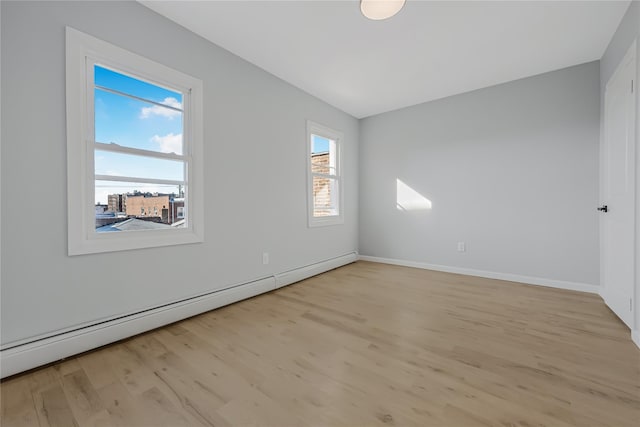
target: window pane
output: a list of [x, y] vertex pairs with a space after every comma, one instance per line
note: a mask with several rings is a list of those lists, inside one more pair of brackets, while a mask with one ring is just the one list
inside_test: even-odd
[[311, 135], [311, 158], [312, 172], [334, 175], [337, 175], [336, 154], [336, 141], [316, 135]]
[[312, 135], [312, 148], [311, 153], [313, 154], [324, 153], [328, 153], [330, 148], [330, 144], [331, 140], [317, 135]]
[[326, 175], [331, 174], [333, 173], [329, 170], [331, 169], [328, 165], [324, 165], [315, 163], [312, 163], [311, 168], [312, 173], [328, 174]]
[[95, 150], [95, 175], [101, 175], [122, 176], [135, 178], [160, 179], [178, 181], [184, 181], [184, 162], [147, 157], [118, 153], [107, 151]]
[[[183, 113], [176, 110], [145, 102], [98, 89], [94, 89], [95, 117], [95, 141], [105, 143], [114, 143], [123, 146], [160, 152], [182, 154], [183, 150]], [[181, 102], [174, 98], [168, 102], [177, 107], [181, 107]]]
[[314, 211], [313, 213], [314, 217], [318, 217], [336, 215], [338, 214], [337, 207], [338, 183], [336, 179], [313, 176], [313, 201]]
[[95, 221], [96, 232], [132, 231], [179, 228], [185, 226], [185, 186], [176, 186], [141, 183], [133, 183], [109, 181], [95, 181]]
[[168, 99], [173, 99], [182, 104], [182, 94], [178, 92], [167, 89], [111, 70], [95, 64], [94, 69], [94, 77], [95, 85], [115, 90], [156, 102], [172, 105], [172, 103], [165, 101]]
[[330, 175], [336, 175], [336, 168], [330, 165], [330, 158], [329, 153], [318, 154], [312, 155], [311, 171], [314, 173], [318, 173]]

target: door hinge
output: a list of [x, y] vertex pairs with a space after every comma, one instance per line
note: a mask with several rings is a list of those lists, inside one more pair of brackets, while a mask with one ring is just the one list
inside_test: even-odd
[[631, 297], [629, 300], [629, 304], [631, 305], [629, 305], [630, 311], [633, 311], [633, 306], [632, 301], [633, 301]]

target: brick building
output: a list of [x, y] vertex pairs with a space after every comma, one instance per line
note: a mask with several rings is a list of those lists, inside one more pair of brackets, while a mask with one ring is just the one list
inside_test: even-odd
[[126, 202], [127, 194], [109, 194], [107, 204], [108, 205], [107, 212], [126, 212]]
[[[313, 179], [314, 216], [327, 216], [332, 214], [333, 208], [331, 204], [331, 193], [332, 187], [329, 179], [315, 176]], [[311, 171], [318, 173], [329, 173], [329, 165], [330, 163], [329, 152], [323, 152], [321, 153], [316, 153], [311, 155]]]
[[184, 218], [184, 198], [177, 198], [172, 195], [162, 194], [140, 193], [126, 194], [126, 213], [127, 217], [144, 218], [158, 218], [161, 223], [172, 224]]

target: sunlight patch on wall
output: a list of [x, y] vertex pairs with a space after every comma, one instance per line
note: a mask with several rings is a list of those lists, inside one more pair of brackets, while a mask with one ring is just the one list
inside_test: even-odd
[[431, 201], [397, 178], [397, 209], [401, 211], [406, 211], [429, 210], [433, 207]]

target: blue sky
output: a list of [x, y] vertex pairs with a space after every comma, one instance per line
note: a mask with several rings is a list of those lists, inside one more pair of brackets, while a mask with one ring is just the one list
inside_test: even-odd
[[313, 154], [323, 152], [327, 152], [329, 149], [329, 140], [320, 136], [316, 135], [313, 135], [312, 142], [312, 152]]
[[[114, 143], [128, 147], [170, 153], [182, 154], [182, 112], [105, 91], [96, 87], [94, 92], [95, 112], [95, 141], [106, 143]], [[179, 180], [183, 179], [183, 162], [141, 157], [96, 150], [95, 155], [95, 174]], [[94, 66], [95, 85], [119, 91], [138, 97], [182, 109], [182, 94], [132, 78], [99, 66]], [[168, 192], [176, 191], [175, 187], [107, 182], [96, 183], [96, 202], [106, 203], [107, 194], [122, 193], [134, 190]]]
[[[96, 88], [95, 93], [95, 141], [107, 143], [114, 142], [125, 146], [162, 152], [159, 140], [155, 136], [162, 137], [169, 134], [182, 135], [182, 113], [176, 111], [104, 91]], [[178, 93], [96, 66], [95, 71], [95, 84], [156, 102], [179, 108], [182, 108], [182, 95]]]

